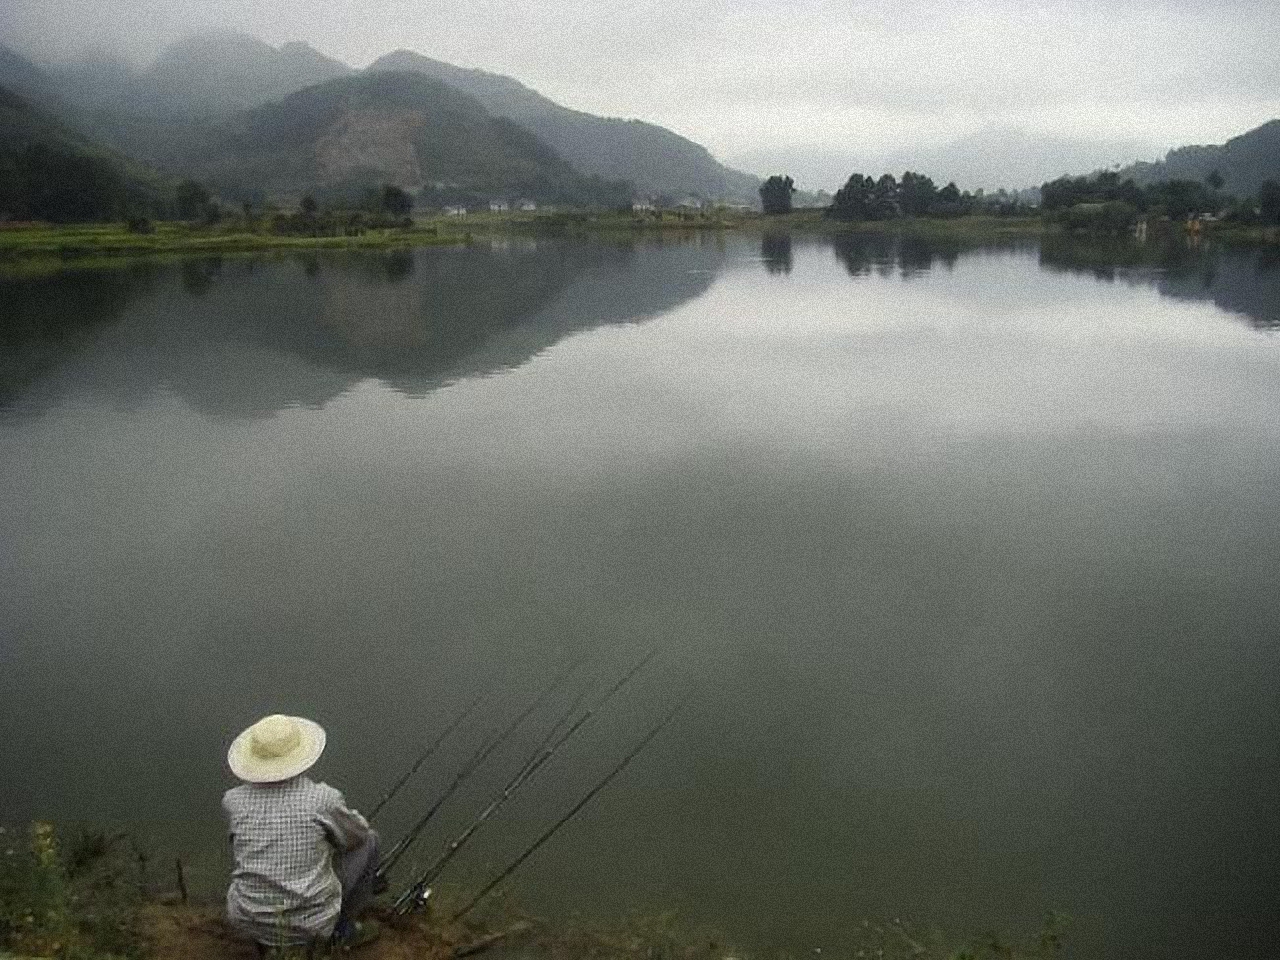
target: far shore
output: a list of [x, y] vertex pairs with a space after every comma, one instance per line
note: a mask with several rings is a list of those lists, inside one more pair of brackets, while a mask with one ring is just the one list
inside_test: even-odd
[[[234, 218], [210, 226], [176, 221], [155, 223], [142, 233], [123, 223], [70, 224], [24, 223], [0, 224], [0, 265], [34, 268], [161, 255], [223, 254], [299, 250], [385, 250], [472, 243], [479, 239], [515, 235], [590, 235], [661, 234], [712, 231], [755, 233], [787, 232], [821, 234], [864, 232], [916, 234], [974, 240], [1014, 236], [1064, 235], [1067, 230], [1038, 216], [974, 216], [845, 222], [826, 217], [822, 209], [802, 209], [778, 216], [720, 208], [700, 210], [629, 213], [584, 210], [528, 213], [478, 213], [463, 217], [420, 214], [405, 226], [368, 228], [344, 233], [319, 229], [312, 233], [275, 233], [264, 222]], [[1202, 237], [1247, 244], [1280, 242], [1280, 229], [1212, 224]], [[1166, 237], [1183, 236], [1182, 224], [1163, 224]]]

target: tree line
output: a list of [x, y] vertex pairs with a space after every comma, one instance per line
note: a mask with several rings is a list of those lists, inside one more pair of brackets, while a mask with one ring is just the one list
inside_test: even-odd
[[[1143, 186], [1110, 170], [1079, 177], [1065, 176], [1041, 185], [1038, 209], [1049, 220], [1071, 228], [1105, 232], [1127, 230], [1144, 217], [1164, 217], [1175, 220], [1207, 216], [1247, 225], [1280, 226], [1280, 182], [1264, 181], [1255, 197], [1239, 198], [1223, 191], [1223, 180], [1215, 171], [1202, 181], [1166, 180]], [[887, 172], [877, 178], [854, 172], [824, 211], [827, 217], [845, 222], [882, 221], [903, 218], [955, 218], [979, 213], [989, 215], [1029, 214], [1036, 207], [1019, 194], [1006, 191], [961, 191], [953, 181], [939, 188], [929, 176], [907, 170], [900, 179]], [[765, 215], [790, 213], [795, 186], [791, 176], [774, 175], [765, 180], [759, 191]]]
[[[1026, 211], [1029, 205], [1017, 194], [1002, 190], [992, 193], [963, 191], [952, 181], [941, 187], [926, 175], [907, 170], [900, 179], [887, 172], [877, 178], [855, 172], [836, 193], [826, 212], [826, 216], [843, 221], [881, 221], [904, 217], [958, 217], [977, 212], [1007, 214]], [[791, 176], [774, 175], [765, 180], [760, 189], [762, 208], [765, 214], [790, 213], [792, 194], [796, 193]]]
[[1166, 217], [1173, 221], [1208, 215], [1234, 223], [1269, 226], [1280, 225], [1280, 182], [1269, 180], [1263, 182], [1255, 196], [1242, 198], [1223, 191], [1223, 179], [1215, 170], [1202, 180], [1178, 179], [1157, 181], [1143, 186], [1112, 171], [1077, 177], [1065, 176], [1044, 184], [1041, 189], [1041, 207], [1047, 217], [1070, 228], [1116, 231], [1126, 229], [1140, 219]]

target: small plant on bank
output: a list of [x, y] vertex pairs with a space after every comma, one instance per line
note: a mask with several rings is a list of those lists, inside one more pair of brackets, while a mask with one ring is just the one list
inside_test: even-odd
[[25, 834], [2, 828], [0, 834], [0, 949], [22, 956], [63, 958], [67, 960], [119, 960], [141, 956], [135, 916], [141, 898], [137, 885], [128, 878], [128, 861], [116, 850], [123, 836], [111, 836], [95, 831], [82, 831], [64, 845], [57, 836], [52, 823], [37, 822]]

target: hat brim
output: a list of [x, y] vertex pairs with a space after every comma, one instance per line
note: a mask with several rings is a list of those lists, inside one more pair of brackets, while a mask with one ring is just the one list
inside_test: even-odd
[[323, 728], [313, 721], [299, 717], [290, 717], [299, 727], [300, 739], [298, 748], [283, 756], [274, 758], [264, 758], [254, 755], [250, 746], [250, 728], [238, 735], [228, 750], [227, 760], [232, 773], [241, 780], [250, 783], [271, 783], [289, 779], [305, 771], [315, 764], [325, 749], [326, 734]]

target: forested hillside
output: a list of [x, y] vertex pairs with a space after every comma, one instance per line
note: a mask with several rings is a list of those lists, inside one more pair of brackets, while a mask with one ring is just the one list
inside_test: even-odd
[[733, 199], [754, 203], [759, 182], [757, 177], [724, 167], [703, 147], [660, 126], [640, 121], [600, 117], [566, 108], [512, 78], [479, 70], [465, 69], [403, 49], [380, 58], [369, 67], [369, 71], [408, 70], [439, 79], [476, 97], [491, 113], [510, 119], [541, 138], [581, 171], [606, 178], [630, 180], [641, 195], [667, 194], [673, 196], [691, 194], [710, 199]]
[[74, 113], [66, 109], [45, 72], [12, 51], [0, 46], [0, 219], [70, 222], [124, 217], [129, 210], [153, 212], [164, 202], [162, 181], [148, 170], [100, 144], [64, 118]]
[[231, 197], [261, 190], [274, 195], [312, 192], [334, 196], [353, 195], [375, 183], [422, 189], [429, 202], [471, 202], [498, 197], [566, 204], [619, 204], [630, 199], [629, 186], [581, 175], [539, 139], [509, 120], [489, 115], [477, 100], [429, 77], [405, 73], [377, 73], [338, 79], [314, 86], [211, 127], [187, 145], [187, 156], [173, 158], [173, 167]]
[[1252, 130], [1230, 139], [1221, 145], [1185, 146], [1169, 151], [1163, 161], [1135, 164], [1120, 171], [1120, 179], [1131, 178], [1140, 185], [1169, 180], [1204, 181], [1215, 173], [1222, 179], [1222, 190], [1240, 197], [1255, 195], [1263, 182], [1269, 180], [1280, 181], [1280, 120], [1272, 120]]

